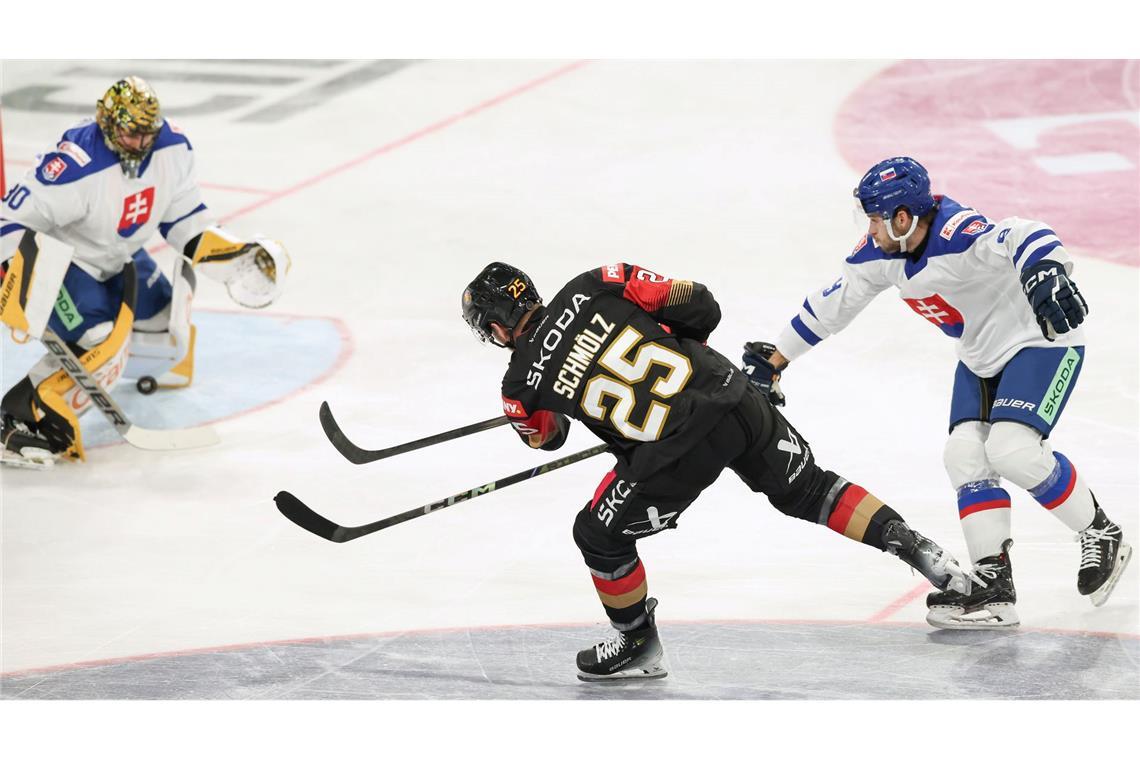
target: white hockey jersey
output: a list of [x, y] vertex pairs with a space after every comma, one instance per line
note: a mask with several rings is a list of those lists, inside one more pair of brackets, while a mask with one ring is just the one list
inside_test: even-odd
[[912, 310], [957, 342], [957, 357], [978, 377], [994, 377], [1017, 352], [1026, 347], [1050, 347], [1084, 345], [1083, 329], [1079, 328], [1057, 336], [1053, 343], [1044, 337], [1020, 284], [1020, 272], [1047, 257], [1072, 271], [1073, 263], [1055, 233], [1043, 223], [1014, 217], [995, 222], [945, 196], [936, 196], [939, 204], [921, 254], [886, 254], [865, 234], [845, 262], [840, 278], [807, 296], [799, 312], [776, 338], [779, 352], [792, 361], [825, 338], [844, 329], [875, 296], [892, 285], [898, 288], [899, 295]]
[[215, 221], [202, 201], [194, 174], [193, 152], [188, 139], [167, 119], [135, 179], [124, 175], [117, 156], [104, 142], [101, 130], [92, 120], [86, 120], [66, 131], [54, 150], [37, 157], [37, 164], [20, 182], [10, 188], [0, 208], [0, 260], [11, 258], [26, 228], [45, 234], [74, 247], [74, 263], [101, 282], [119, 273], [134, 254], [158, 231], [180, 253], [187, 242]]

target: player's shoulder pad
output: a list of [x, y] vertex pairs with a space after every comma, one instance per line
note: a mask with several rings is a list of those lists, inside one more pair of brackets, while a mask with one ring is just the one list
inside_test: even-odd
[[875, 244], [873, 239], [870, 234], [866, 234], [857, 241], [851, 253], [846, 259], [847, 263], [856, 264], [862, 264], [873, 261], [880, 260], [886, 260], [891, 257]]
[[977, 242], [979, 236], [994, 229], [995, 225], [988, 220], [984, 215], [972, 208], [967, 208], [947, 197], [943, 197], [928, 234], [931, 246], [945, 253], [960, 253], [965, 251]]
[[164, 123], [156, 139], [152, 152], [167, 148], [184, 145], [188, 151], [194, 150], [189, 140], [178, 125], [167, 118]]
[[41, 183], [47, 185], [62, 185], [70, 183], [118, 164], [118, 156], [106, 146], [100, 129], [94, 121], [84, 121], [65, 132], [54, 150], [41, 156], [35, 171], [35, 177]]

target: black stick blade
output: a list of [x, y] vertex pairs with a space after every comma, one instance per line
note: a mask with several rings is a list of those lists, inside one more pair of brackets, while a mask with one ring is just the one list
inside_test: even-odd
[[278, 509], [285, 517], [303, 529], [329, 541], [340, 543], [348, 539], [345, 537], [346, 529], [319, 515], [293, 495], [286, 491], [280, 491], [275, 498], [275, 502]]
[[329, 441], [346, 459], [355, 464], [365, 464], [376, 459], [369, 455], [379, 453], [383, 456], [383, 452], [370, 452], [362, 449], [351, 442], [343, 432], [336, 421], [327, 402], [322, 401], [319, 412], [320, 423]]
[[507, 424], [509, 420], [505, 415], [440, 433], [413, 441], [380, 449], [372, 450], [361, 448], [349, 440], [336, 421], [327, 402], [322, 402], [319, 413], [320, 424], [331, 444], [349, 461], [359, 465], [377, 461], [469, 435]]

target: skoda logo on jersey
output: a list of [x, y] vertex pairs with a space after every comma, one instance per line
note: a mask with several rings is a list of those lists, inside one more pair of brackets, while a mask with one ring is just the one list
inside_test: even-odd
[[124, 238], [128, 238], [141, 228], [150, 218], [153, 209], [155, 190], [152, 186], [124, 199], [123, 211], [118, 226], [118, 234]]

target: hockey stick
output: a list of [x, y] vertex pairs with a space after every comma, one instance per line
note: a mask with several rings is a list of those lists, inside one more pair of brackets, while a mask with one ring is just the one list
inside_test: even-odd
[[546, 473], [602, 453], [608, 449], [605, 445], [599, 445], [553, 461], [539, 467], [521, 472], [369, 524], [355, 527], [340, 526], [315, 512], [288, 491], [280, 491], [275, 498], [277, 508], [284, 516], [303, 529], [332, 542], [343, 543], [456, 504]]
[[379, 450], [367, 450], [359, 447], [349, 440], [337, 423], [327, 402], [322, 402], [319, 414], [321, 425], [333, 446], [349, 461], [357, 465], [368, 463], [486, 430], [506, 424], [509, 420], [505, 415], [407, 443]]
[[104, 415], [127, 442], [138, 448], [148, 450], [176, 450], [202, 447], [216, 444], [219, 439], [213, 428], [208, 426], [188, 429], [162, 430], [144, 428], [132, 423], [111, 396], [92, 378], [72, 351], [51, 329], [45, 329], [39, 339], [60, 362], [64, 370], [79, 387], [89, 394], [93, 403]]

